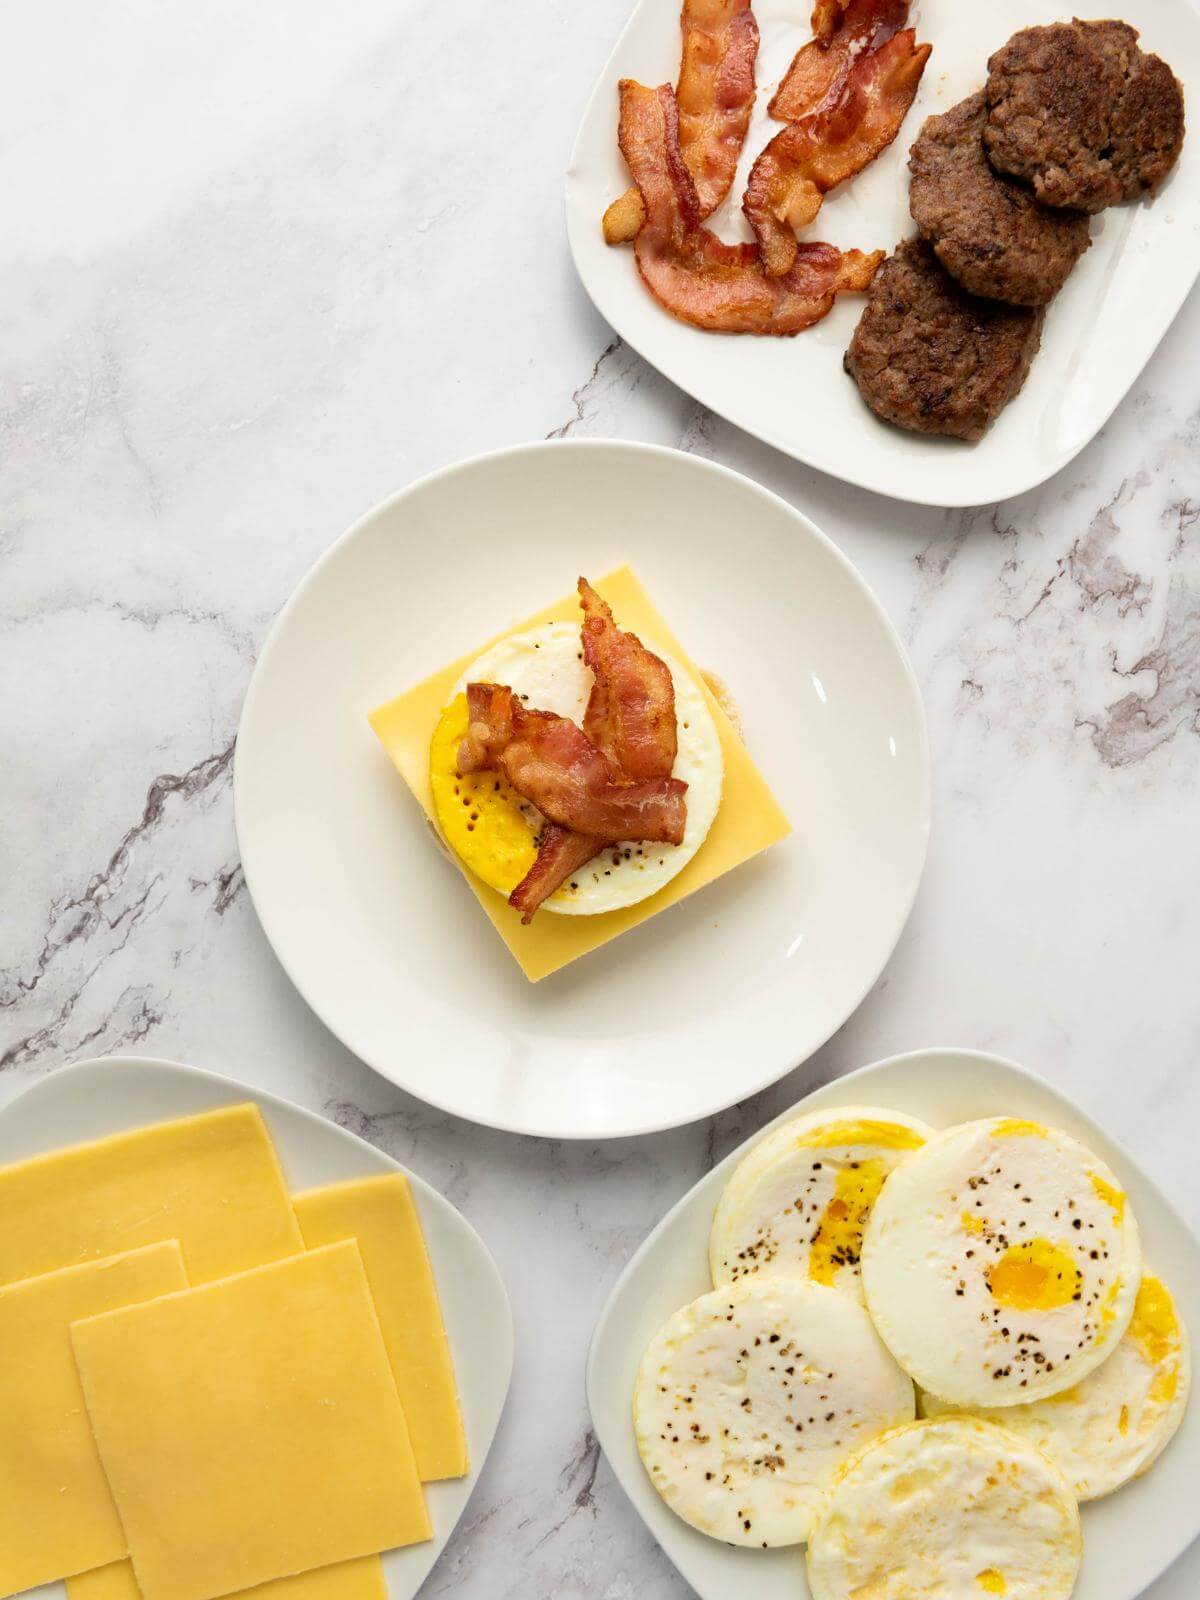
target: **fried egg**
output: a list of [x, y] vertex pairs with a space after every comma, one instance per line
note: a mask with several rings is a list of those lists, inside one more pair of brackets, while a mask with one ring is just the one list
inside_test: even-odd
[[997, 1118], [962, 1125], [938, 1134], [893, 1172], [870, 1215], [863, 1240], [862, 1273], [867, 1306], [886, 1344], [920, 1387], [957, 1406], [990, 1408], [1035, 1400], [1070, 1388], [1101, 1363], [1118, 1344], [1131, 1318], [1141, 1273], [1139, 1231], [1124, 1193], [1109, 1169], [1073, 1138], [1034, 1122]]
[[643, 1358], [633, 1395], [637, 1447], [656, 1490], [678, 1515], [700, 1531], [735, 1545], [762, 1547], [796, 1544], [807, 1538], [811, 1515], [820, 1493], [846, 1455], [879, 1432], [915, 1415], [915, 1397], [911, 1382], [890, 1357], [861, 1306], [846, 1295], [802, 1279], [761, 1276], [709, 1292], [674, 1314], [651, 1342]]
[[1065, 1477], [1048, 1458], [1026, 1441], [987, 1421], [958, 1416], [913, 1423], [871, 1442], [842, 1468], [817, 1509], [807, 1554], [808, 1577], [814, 1600], [987, 1600], [991, 1595], [1013, 1600], [1066, 1600], [1074, 1587], [1083, 1551], [1078, 1508]]
[[854, 1106], [809, 1114], [782, 1125], [757, 1144], [735, 1169], [716, 1208], [710, 1238], [710, 1267], [714, 1284], [730, 1283], [760, 1272], [783, 1272], [803, 1276], [862, 1298], [859, 1263], [864, 1225], [887, 1176], [910, 1152], [922, 1146], [933, 1131], [924, 1123], [896, 1111]]
[[[467, 730], [466, 684], [489, 681], [510, 687], [526, 705], [582, 722], [594, 676], [583, 660], [579, 624], [560, 621], [506, 637], [473, 662], [458, 684], [435, 729], [430, 750], [430, 778], [436, 817], [445, 842], [473, 873], [507, 897], [532, 867], [544, 818], [496, 773], [481, 772], [459, 777], [456, 770], [459, 748]], [[541, 909], [568, 915], [596, 914], [635, 904], [655, 893], [683, 869], [705, 841], [721, 800], [723, 761], [719, 735], [703, 693], [690, 674], [660, 652], [674, 683], [679, 747], [672, 775], [688, 783], [686, 831], [681, 845], [633, 842], [609, 847], [546, 900]]]
[[[989, 1418], [1039, 1447], [1060, 1466], [1080, 1500], [1098, 1499], [1149, 1469], [1177, 1430], [1186, 1406], [1190, 1383], [1190, 1362], [1187, 1336], [1166, 1286], [1155, 1276], [1143, 1275], [1129, 1328], [1111, 1355], [1081, 1383], [1044, 1400], [987, 1412]], [[940, 1415], [948, 1409], [946, 1403], [926, 1394], [921, 1403], [926, 1415]]]

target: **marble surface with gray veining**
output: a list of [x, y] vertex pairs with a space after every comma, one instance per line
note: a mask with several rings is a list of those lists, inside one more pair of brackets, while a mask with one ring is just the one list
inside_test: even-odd
[[[10, 12], [0, 70], [0, 493], [0, 887], [0, 1102], [67, 1060], [126, 1050], [193, 1061], [290, 1097], [366, 1137], [437, 1185], [479, 1228], [501, 1264], [516, 1308], [519, 1361], [506, 1418], [465, 1520], [425, 1587], [428, 1595], [676, 1600], [688, 1592], [624, 1501], [590, 1435], [581, 1379], [588, 1332], [624, 1261], [661, 1214], [719, 1156], [816, 1083], [880, 1056], [934, 1042], [989, 1047], [1045, 1072], [1119, 1133], [1193, 1223], [1200, 1211], [1200, 480], [1200, 294], [1194, 294], [1131, 394], [1095, 442], [1051, 483], [1012, 502], [957, 512], [923, 510], [846, 488], [739, 434], [661, 379], [596, 316], [573, 275], [562, 227], [562, 175], [585, 98], [630, 2], [510, 7], [264, 0], [263, 4], [40, 0]], [[457, 458], [520, 440], [611, 435], [675, 445], [755, 476], [813, 517], [862, 570], [904, 635], [928, 705], [935, 770], [935, 825], [926, 881], [896, 955], [858, 1013], [817, 1056], [773, 1089], [707, 1123], [660, 1137], [595, 1146], [544, 1143], [480, 1130], [428, 1109], [362, 1067], [315, 1021], [274, 962], [245, 891], [232, 824], [231, 771], [239, 708], [265, 629], [299, 578], [338, 532], [392, 489]], [[1149, 1593], [1182, 1600], [1200, 1587], [1196, 1549]]]

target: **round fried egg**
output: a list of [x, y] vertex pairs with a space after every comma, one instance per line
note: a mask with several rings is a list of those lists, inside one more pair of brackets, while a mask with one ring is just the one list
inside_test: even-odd
[[956, 1415], [899, 1428], [870, 1443], [844, 1467], [824, 1497], [815, 1517], [807, 1555], [808, 1577], [814, 1600], [912, 1600], [916, 1595], [938, 1600], [984, 1600], [993, 1595], [1013, 1600], [1066, 1600], [1074, 1587], [1083, 1551], [1078, 1508], [1067, 1481], [1054, 1463], [1026, 1441], [988, 1422]]
[[957, 1406], [989, 1408], [1034, 1400], [1070, 1388], [1101, 1363], [1118, 1344], [1131, 1318], [1141, 1272], [1139, 1234], [1131, 1209], [1113, 1174], [1076, 1140], [1034, 1122], [997, 1118], [962, 1125], [936, 1135], [892, 1174], [867, 1221], [862, 1254], [863, 1285], [869, 1311], [891, 1352], [922, 1388]]
[[634, 1419], [638, 1449], [656, 1490], [681, 1518], [705, 1533], [730, 1543], [758, 1548], [803, 1542], [818, 1495], [846, 1455], [879, 1432], [915, 1415], [913, 1385], [888, 1354], [862, 1307], [848, 1297], [806, 1280], [762, 1276], [711, 1291], [674, 1314], [648, 1345], [634, 1389]]
[[[987, 1412], [986, 1416], [1037, 1446], [1060, 1466], [1080, 1500], [1098, 1499], [1149, 1469], [1177, 1430], [1186, 1406], [1190, 1383], [1190, 1362], [1187, 1336], [1166, 1286], [1155, 1276], [1143, 1275], [1129, 1328], [1111, 1355], [1082, 1382], [1048, 1399]], [[924, 1395], [921, 1402], [926, 1415], [941, 1415], [950, 1407], [933, 1396]]]
[[[445, 842], [474, 874], [507, 897], [532, 867], [544, 818], [495, 772], [457, 776], [458, 751], [469, 725], [465, 692], [468, 682], [491, 682], [507, 686], [530, 708], [552, 712], [582, 724], [594, 677], [582, 658], [580, 624], [560, 621], [504, 638], [470, 665], [443, 712], [431, 741], [430, 778], [436, 817]], [[706, 838], [720, 803], [723, 781], [723, 759], [719, 735], [703, 693], [690, 674], [660, 652], [671, 673], [675, 691], [678, 749], [672, 775], [687, 782], [685, 837], [680, 845], [632, 842], [608, 847], [545, 901], [541, 909], [571, 915], [597, 914], [635, 904], [658, 891], [686, 866]]]
[[899, 1112], [856, 1106], [809, 1114], [782, 1125], [757, 1144], [735, 1169], [716, 1208], [710, 1238], [710, 1267], [714, 1284], [730, 1283], [761, 1272], [796, 1274], [862, 1298], [859, 1263], [864, 1225], [887, 1176], [910, 1152], [922, 1146], [933, 1131], [926, 1125]]

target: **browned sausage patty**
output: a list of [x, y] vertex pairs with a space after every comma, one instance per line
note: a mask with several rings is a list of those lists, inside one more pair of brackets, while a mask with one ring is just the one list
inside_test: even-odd
[[869, 407], [883, 419], [909, 430], [973, 440], [980, 438], [1005, 405], [1019, 392], [1039, 345], [1044, 312], [971, 296], [945, 272], [924, 240], [910, 239], [902, 242], [879, 270], [844, 361]]
[[993, 170], [983, 151], [982, 134], [988, 111], [982, 90], [943, 114], [927, 118], [910, 153], [910, 212], [922, 235], [929, 241], [942, 265], [971, 293], [1024, 306], [1043, 306], [1053, 298], [1090, 242], [1086, 215], [1041, 206], [1026, 186]]
[[987, 157], [998, 170], [1032, 183], [1038, 199], [1047, 204], [1093, 212], [1154, 190], [1174, 165], [1184, 140], [1183, 89], [1162, 59], [1139, 50], [1137, 31], [1122, 21], [1076, 21], [1028, 28], [1015, 34], [990, 60], [987, 85], [988, 119], [983, 133]]

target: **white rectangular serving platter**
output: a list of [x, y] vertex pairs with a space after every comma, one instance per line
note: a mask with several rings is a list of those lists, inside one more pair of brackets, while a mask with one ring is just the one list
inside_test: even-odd
[[[138, 1057], [110, 1057], [63, 1067], [33, 1085], [0, 1111], [0, 1165], [155, 1122], [249, 1101], [258, 1104], [277, 1148], [291, 1193], [325, 1184], [405, 1170], [373, 1146], [319, 1116], [233, 1080], [181, 1064]], [[424, 1485], [434, 1536], [429, 1542], [386, 1553], [383, 1560], [390, 1600], [412, 1600], [446, 1545], [480, 1475], [503, 1410], [513, 1366], [513, 1325], [507, 1293], [494, 1262], [480, 1238], [449, 1202], [416, 1175], [407, 1172], [433, 1267], [457, 1378], [471, 1465], [467, 1477]], [[33, 1592], [40, 1597], [62, 1597], [66, 1586], [53, 1583]]]
[[[625, 1268], [598, 1322], [588, 1359], [587, 1388], [592, 1419], [601, 1447], [621, 1485], [654, 1536], [702, 1600], [811, 1600], [800, 1547], [762, 1551], [730, 1546], [704, 1536], [674, 1515], [654, 1489], [636, 1450], [630, 1402], [641, 1356], [652, 1336], [673, 1311], [710, 1289], [707, 1248], [711, 1216], [732, 1169], [769, 1129], [801, 1113], [847, 1104], [880, 1106], [913, 1114], [938, 1128], [998, 1113], [1042, 1121], [1071, 1133], [1109, 1163], [1126, 1187], [1139, 1222], [1147, 1264], [1170, 1286], [1183, 1320], [1194, 1332], [1200, 1328], [1200, 1241], [1129, 1154], [1053, 1085], [996, 1056], [945, 1048], [895, 1057], [856, 1071], [812, 1093], [742, 1145], [702, 1179], [658, 1225]], [[1073, 1600], [1133, 1600], [1178, 1557], [1200, 1531], [1200, 1402], [1194, 1398], [1178, 1433], [1149, 1474], [1104, 1499], [1083, 1506], [1084, 1562]], [[1194, 1594], [1194, 1582], [1171, 1592], [1173, 1600]]]
[[[578, 271], [599, 311], [626, 342], [704, 406], [797, 459], [854, 484], [917, 503], [955, 507], [1004, 499], [1037, 485], [1068, 463], [1098, 431], [1137, 379], [1200, 272], [1200, 14], [1193, 0], [1131, 0], [1084, 15], [1119, 15], [1141, 30], [1143, 48], [1164, 56], [1184, 85], [1190, 128], [1179, 163], [1154, 199], [1111, 209], [1092, 221], [1093, 243], [1047, 314], [1043, 343], [1024, 389], [977, 445], [905, 432], [880, 422], [867, 409], [840, 363], [864, 303], [861, 296], [844, 296], [826, 320], [792, 339], [706, 333], [670, 317], [642, 287], [630, 247], [606, 247], [599, 220], [608, 203], [628, 186], [628, 174], [616, 145], [618, 80], [625, 75], [651, 85], [676, 81], [680, 51], [678, 0], [641, 0], [599, 79], [579, 132], [565, 182], [568, 235]], [[908, 214], [907, 153], [925, 116], [945, 110], [984, 83], [988, 56], [1020, 27], [1070, 19], [1072, 8], [1054, 0], [991, 0], [985, 5], [952, 0], [918, 0], [911, 10], [919, 38], [934, 46], [918, 95], [895, 142], [874, 164], [830, 196], [807, 237], [826, 238], [842, 247], [890, 248], [916, 230]], [[779, 124], [766, 117], [766, 104], [796, 49], [809, 38], [809, 0], [755, 0], [762, 37], [755, 113], [735, 185], [709, 224], [726, 240], [751, 237], [739, 208], [750, 164]]]

